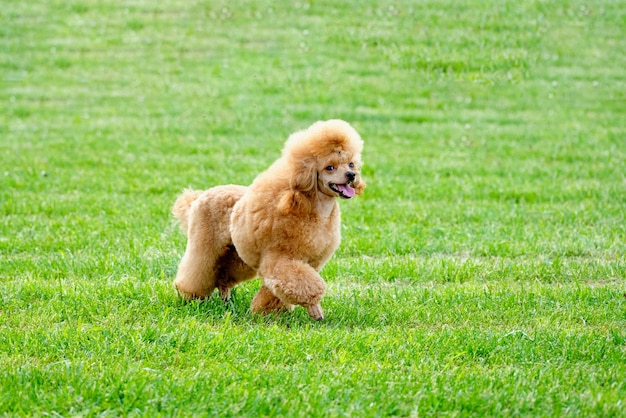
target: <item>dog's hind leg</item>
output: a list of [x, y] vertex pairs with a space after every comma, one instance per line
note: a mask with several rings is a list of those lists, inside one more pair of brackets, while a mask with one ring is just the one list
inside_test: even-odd
[[218, 256], [215, 252], [210, 237], [197, 233], [190, 227], [189, 236], [185, 252], [179, 265], [174, 284], [180, 294], [188, 299], [197, 298], [201, 299], [210, 297], [216, 286], [215, 279], [215, 265]]
[[266, 256], [262, 260], [259, 269], [259, 274], [263, 279], [263, 284], [268, 290], [285, 304], [295, 304], [300, 305], [306, 308], [309, 315], [316, 320], [323, 320], [323, 312], [320, 303], [323, 297], [325, 290], [325, 282], [314, 268], [302, 261], [290, 259], [284, 256]]
[[218, 266], [216, 277], [216, 286], [219, 291], [221, 299], [227, 302], [230, 300], [231, 290], [237, 284], [251, 279], [256, 276], [256, 270], [250, 267], [243, 262], [237, 253], [235, 248], [232, 244], [225, 248], [224, 253], [217, 262]]
[[[179, 264], [174, 284], [181, 295], [188, 299], [197, 298], [202, 299], [210, 297], [216, 286], [216, 273], [218, 261], [229, 241], [227, 227], [223, 227], [214, 217], [212, 200], [209, 195], [204, 195], [193, 203], [189, 211], [187, 222], [188, 226], [187, 231], [188, 239], [185, 252]], [[222, 229], [226, 229], [225, 233]]]
[[[214, 187], [197, 196], [190, 204], [188, 210], [184, 210], [184, 202], [180, 205], [182, 210], [175, 208], [175, 212], [180, 219], [182, 225], [187, 225], [186, 230], [188, 237], [185, 253], [180, 263], [174, 284], [180, 293], [187, 298], [205, 298], [210, 297], [216, 287], [221, 286], [222, 297], [228, 297], [229, 293], [228, 289], [245, 276], [253, 276], [254, 272], [243, 264], [235, 252], [231, 250], [232, 244], [229, 225], [232, 208], [237, 201], [242, 197], [246, 190], [244, 186], [229, 185]], [[218, 274], [221, 272], [226, 275], [229, 286], [224, 286], [218, 282]], [[232, 251], [235, 255], [229, 255]], [[230, 281], [234, 282], [231, 286]]]

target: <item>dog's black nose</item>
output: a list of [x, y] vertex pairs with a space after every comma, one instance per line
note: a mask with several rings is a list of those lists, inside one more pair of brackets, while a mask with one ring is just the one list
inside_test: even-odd
[[350, 182], [354, 181], [356, 177], [356, 173], [354, 172], [349, 171], [345, 173], [346, 177]]

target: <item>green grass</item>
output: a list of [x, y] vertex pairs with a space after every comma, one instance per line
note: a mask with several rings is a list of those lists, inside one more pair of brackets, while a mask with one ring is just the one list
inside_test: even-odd
[[[371, 416], [470, 415], [625, 416], [626, 382], [626, 15], [621, 1], [414, 1], [190, 2], [171, 0], [163, 2], [4, 2], [0, 16], [0, 415], [78, 415]], [[247, 184], [275, 159], [290, 132], [327, 118], [342, 118], [354, 124], [365, 140], [366, 196], [343, 204], [343, 244], [322, 272], [328, 283], [323, 324], [311, 321], [302, 309], [280, 316], [260, 317], [247, 311], [259, 281], [237, 287], [228, 306], [215, 298], [203, 303], [181, 303], [171, 284], [186, 241], [168, 212], [180, 189], [230, 183]]]

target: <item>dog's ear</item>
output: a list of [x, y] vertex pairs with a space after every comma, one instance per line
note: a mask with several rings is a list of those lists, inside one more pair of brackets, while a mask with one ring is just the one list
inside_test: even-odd
[[292, 190], [305, 193], [312, 192], [317, 186], [317, 171], [314, 158], [305, 158], [297, 163], [292, 172], [292, 176], [290, 180], [290, 185]]
[[355, 191], [357, 195], [361, 195], [363, 192], [366, 186], [366, 183], [360, 177], [357, 184], [356, 182], [354, 185]]
[[280, 214], [284, 215], [298, 213], [305, 213], [311, 211], [311, 202], [309, 198], [304, 193], [297, 191], [291, 190], [284, 193], [281, 198], [278, 204], [278, 210]]
[[298, 160], [292, 160], [290, 169], [291, 177], [289, 178], [290, 190], [283, 194], [278, 206], [280, 212], [284, 214], [298, 212], [306, 212], [310, 210], [310, 193], [314, 191], [317, 186], [317, 177], [316, 162], [314, 158], [302, 158]]

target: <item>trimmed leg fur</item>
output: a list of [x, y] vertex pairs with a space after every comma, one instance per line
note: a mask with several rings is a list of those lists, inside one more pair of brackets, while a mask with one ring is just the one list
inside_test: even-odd
[[276, 297], [284, 303], [289, 304], [296, 304], [305, 307], [310, 316], [317, 320], [323, 320], [323, 312], [320, 303], [323, 297], [325, 290], [325, 282], [314, 268], [304, 262], [297, 260], [293, 260], [283, 256], [267, 256], [262, 261], [259, 270], [259, 274], [263, 279], [264, 286]]
[[289, 311], [293, 309], [293, 305], [284, 303], [277, 297], [263, 284], [251, 302], [250, 310], [257, 313], [268, 314], [272, 312], [287, 310]]
[[202, 193], [187, 191], [176, 200], [173, 212], [186, 227], [188, 238], [185, 253], [180, 263], [174, 284], [181, 295], [187, 298], [209, 298], [217, 286], [223, 298], [228, 298], [230, 294], [230, 288], [240, 281], [246, 280], [255, 276], [255, 271], [242, 262], [232, 244], [229, 227], [230, 217], [233, 206], [245, 192], [245, 186], [219, 186]]

